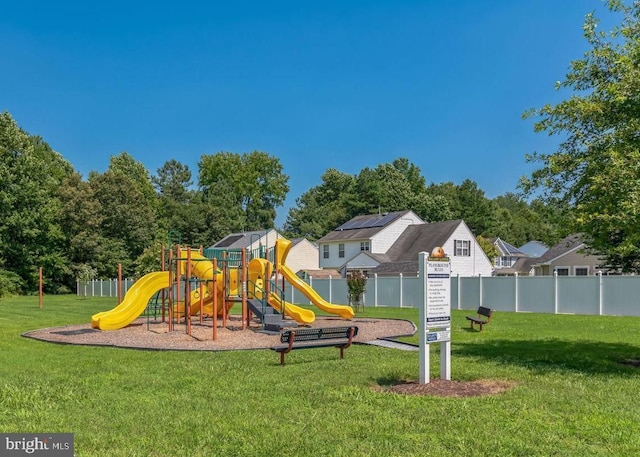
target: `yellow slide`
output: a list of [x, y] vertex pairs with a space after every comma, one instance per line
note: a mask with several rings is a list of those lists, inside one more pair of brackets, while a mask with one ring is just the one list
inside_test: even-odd
[[[249, 262], [248, 269], [249, 282], [248, 287], [249, 295], [261, 300], [263, 296], [262, 288], [266, 278], [270, 278], [274, 266], [268, 260], [260, 258], [254, 258]], [[285, 301], [282, 301], [278, 294], [271, 291], [268, 302], [275, 310], [280, 311], [284, 305], [285, 314], [293, 319], [298, 323], [309, 324], [315, 321], [315, 314], [312, 310], [305, 309]]]
[[[203, 304], [203, 313], [210, 316], [213, 315], [213, 285], [214, 267], [212, 261], [206, 257], [196, 252], [191, 252], [191, 274], [201, 279], [209, 281], [204, 289]], [[224, 302], [224, 286], [221, 270], [215, 271], [217, 288], [216, 289], [218, 308], [218, 315], [222, 315], [222, 305]], [[191, 315], [199, 314], [200, 308], [200, 292], [199, 288], [195, 288], [191, 293]], [[230, 290], [230, 295], [237, 295], [238, 291], [238, 278], [237, 271], [232, 270], [227, 284]], [[227, 312], [233, 304], [231, 301], [228, 305]], [[177, 311], [183, 312], [183, 307]]]
[[144, 276], [134, 283], [127, 292], [122, 302], [110, 311], [101, 312], [92, 316], [92, 327], [104, 330], [114, 330], [122, 328], [130, 324], [144, 312], [148, 302], [157, 291], [169, 287], [169, 272], [153, 272]]
[[335, 314], [346, 319], [352, 319], [355, 314], [353, 310], [350, 306], [332, 304], [323, 299], [315, 290], [299, 277], [288, 267], [284, 263], [287, 255], [291, 246], [291, 241], [284, 239], [276, 239], [276, 247], [278, 268], [281, 273], [290, 284], [305, 295], [313, 304], [322, 310], [331, 314]]

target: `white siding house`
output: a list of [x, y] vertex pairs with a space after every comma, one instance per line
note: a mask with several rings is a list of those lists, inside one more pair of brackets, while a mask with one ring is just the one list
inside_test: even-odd
[[430, 252], [435, 246], [442, 247], [450, 257], [452, 264], [452, 274], [463, 276], [492, 276], [493, 268], [491, 263], [464, 221], [460, 220], [432, 223], [426, 223], [410, 210], [385, 214], [361, 216], [352, 219], [318, 240], [320, 267], [338, 269], [344, 275], [350, 270], [364, 270], [369, 274], [396, 275], [400, 273], [413, 276], [417, 275], [418, 269], [418, 252]]
[[338, 269], [344, 266], [346, 262], [355, 257], [361, 253], [384, 254], [408, 226], [425, 223], [413, 211], [402, 211], [375, 215], [357, 216], [318, 240], [319, 252], [319, 264], [321, 268], [334, 268]]
[[300, 270], [319, 270], [319, 262], [318, 249], [316, 245], [304, 238], [291, 240], [292, 244], [288, 254], [285, 260], [285, 264], [297, 274]]

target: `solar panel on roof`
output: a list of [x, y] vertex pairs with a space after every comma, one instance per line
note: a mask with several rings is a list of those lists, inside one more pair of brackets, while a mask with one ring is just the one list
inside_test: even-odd
[[377, 220], [373, 226], [374, 227], [383, 227], [394, 220], [397, 216], [397, 214], [391, 213], [384, 215], [381, 219]]
[[222, 240], [218, 243], [213, 246], [217, 247], [227, 247], [231, 245], [241, 238], [245, 235], [232, 235]]

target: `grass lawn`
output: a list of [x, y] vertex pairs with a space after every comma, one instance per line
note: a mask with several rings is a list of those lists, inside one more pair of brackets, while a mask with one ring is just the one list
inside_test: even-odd
[[[640, 369], [618, 363], [625, 359], [640, 359], [640, 318], [497, 313], [481, 333], [469, 331], [464, 312], [453, 311], [451, 377], [456, 380], [496, 379], [514, 382], [515, 387], [497, 396], [465, 398], [411, 397], [375, 391], [371, 386], [418, 378], [418, 353], [359, 345], [347, 349], [344, 361], [339, 359], [334, 348], [296, 351], [282, 367], [276, 354], [268, 350], [224, 352], [170, 352], [59, 345], [22, 338], [20, 333], [37, 328], [89, 322], [91, 314], [114, 307], [114, 298], [81, 299], [74, 296], [46, 296], [43, 309], [38, 309], [38, 297], [0, 299], [0, 431], [5, 432], [74, 432], [77, 456], [265, 456], [284, 455], [307, 456], [625, 456], [640, 455], [640, 409], [636, 403], [640, 385]], [[412, 309], [368, 308], [358, 316], [417, 319], [418, 311]], [[431, 377], [439, 376], [438, 356], [432, 356]]]

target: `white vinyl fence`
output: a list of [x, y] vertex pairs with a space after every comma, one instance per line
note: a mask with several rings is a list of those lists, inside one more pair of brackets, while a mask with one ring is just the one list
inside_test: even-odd
[[[451, 309], [474, 310], [481, 305], [500, 311], [568, 314], [640, 316], [640, 276], [607, 276], [598, 276], [476, 277], [451, 277]], [[405, 277], [401, 275], [392, 277], [379, 277], [375, 275], [368, 280], [363, 300], [365, 307], [386, 307], [419, 308], [421, 299], [421, 279], [417, 277]], [[348, 291], [346, 280], [341, 278], [315, 279], [311, 278], [307, 281], [319, 295], [331, 303], [348, 304]], [[77, 282], [77, 295], [84, 296], [117, 297], [117, 279]], [[285, 288], [285, 300], [294, 303], [309, 303], [308, 299], [299, 291], [287, 284]], [[133, 283], [133, 279], [125, 279], [123, 283], [123, 296]]]
[[[517, 277], [451, 277], [451, 299], [452, 309], [475, 310], [480, 305], [501, 311], [570, 314], [640, 316], [640, 276], [557, 276]], [[421, 279], [417, 277], [379, 277], [375, 276], [368, 279], [364, 301], [365, 306], [382, 307], [418, 308], [420, 304]], [[348, 298], [346, 280], [341, 278], [317, 279], [310, 278], [309, 283], [324, 299], [332, 303], [341, 304], [348, 304]], [[287, 286], [285, 292], [287, 300], [294, 303], [308, 303], [307, 299], [298, 291]]]
[[[96, 279], [98, 280], [83, 281], [77, 280], [77, 295], [83, 297], [118, 297], [117, 279], [108, 279], [104, 280]], [[129, 289], [134, 284], [134, 279], [122, 279], [122, 296], [124, 296]]]

